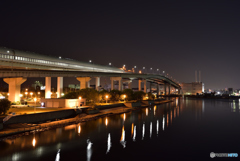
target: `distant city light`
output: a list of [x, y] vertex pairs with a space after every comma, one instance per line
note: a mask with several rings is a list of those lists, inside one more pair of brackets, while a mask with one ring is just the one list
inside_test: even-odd
[[133, 67], [136, 68], [136, 66]]
[[142, 68], [145, 69], [145, 67]]
[[7, 53], [10, 53], [10, 51], [7, 51]]
[[93, 60], [89, 60], [89, 63], [93, 62], [91, 61]]
[[109, 63], [109, 66], [111, 66], [111, 63]]
[[61, 56], [59, 56], [59, 59], [61, 59]]

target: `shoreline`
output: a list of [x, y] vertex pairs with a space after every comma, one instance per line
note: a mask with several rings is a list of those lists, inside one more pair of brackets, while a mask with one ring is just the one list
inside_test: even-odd
[[66, 126], [68, 125], [82, 123], [104, 117], [114, 115], [118, 115], [123, 113], [127, 113], [135, 110], [139, 110], [139, 109], [148, 107], [156, 105], [168, 103], [172, 102], [172, 100], [164, 100], [151, 105], [143, 105], [140, 107], [135, 107], [133, 108], [124, 106], [116, 107], [105, 109], [100, 110], [100, 112], [96, 114], [87, 114], [83, 113], [79, 114], [73, 118], [69, 118], [56, 121], [49, 122], [37, 124], [27, 124], [23, 123], [19, 124], [15, 124], [16, 128], [14, 128], [14, 124], [12, 128], [7, 128], [0, 131], [0, 141], [7, 139], [12, 139], [23, 136], [24, 135], [28, 135], [31, 133], [42, 132], [48, 130]]

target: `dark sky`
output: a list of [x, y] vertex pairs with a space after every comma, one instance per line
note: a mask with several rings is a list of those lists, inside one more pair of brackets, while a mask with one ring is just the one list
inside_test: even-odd
[[191, 82], [195, 81], [195, 70], [201, 70], [202, 76], [202, 80], [205, 84], [205, 88], [220, 89], [229, 87], [240, 88], [239, 80], [240, 80], [239, 68], [240, 56], [240, 1], [228, 0], [224, 1], [218, 0], [209, 0], [205, 1], [201, 0], [179, 1], [170, 0], [162, 1], [77, 1], [74, 2], [68, 1], [63, 2], [59, 1], [53, 2], [49, 1], [45, 2], [41, 1], [21, 1], [1, 0], [0, 19], [1, 23], [0, 32], [0, 46], [3, 46], [15, 49], [31, 51], [43, 54], [73, 58], [82, 61], [87, 61], [91, 59], [94, 63], [106, 65], [110, 62], [117, 67], [121, 67], [125, 63], [128, 69], [136, 65], [139, 69], [143, 67], [164, 70], [171, 76], [181, 82]]

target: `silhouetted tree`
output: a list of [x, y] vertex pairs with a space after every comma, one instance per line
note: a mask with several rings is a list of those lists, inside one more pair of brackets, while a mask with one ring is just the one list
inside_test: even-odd
[[1, 114], [5, 115], [6, 113], [9, 109], [11, 105], [11, 102], [7, 99], [0, 99], [0, 114]]

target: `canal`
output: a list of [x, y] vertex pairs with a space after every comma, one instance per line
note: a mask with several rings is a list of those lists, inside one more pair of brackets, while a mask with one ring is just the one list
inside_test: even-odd
[[83, 123], [71, 125], [42, 132], [37, 132], [16, 138], [7, 139], [0, 141], [0, 161], [38, 160], [51, 161], [59, 160], [63, 161], [80, 160], [92, 161], [107, 160], [137, 160], [141, 161], [150, 160], [178, 160], [182, 159], [189, 160], [209, 160], [211, 152], [218, 153], [235, 153], [240, 154], [240, 105], [238, 100], [222, 100], [179, 98], [172, 98], [174, 102], [136, 110], [129, 113], [114, 115]]

